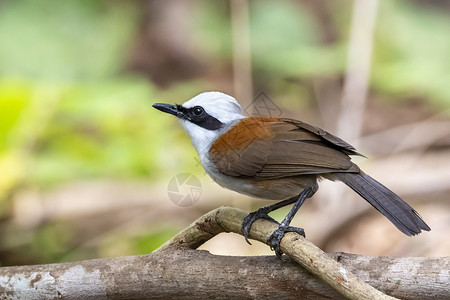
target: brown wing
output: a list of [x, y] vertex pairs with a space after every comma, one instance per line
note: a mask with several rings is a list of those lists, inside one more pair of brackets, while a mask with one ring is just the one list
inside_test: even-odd
[[264, 179], [277, 178], [310, 174], [317, 174], [333, 172], [358, 172], [359, 168], [351, 162], [348, 154], [359, 155], [351, 145], [319, 128], [295, 120], [265, 117], [251, 117], [240, 121], [213, 143], [209, 152], [211, 161], [216, 164], [220, 172], [226, 175], [236, 177], [253, 177]]
[[290, 119], [284, 118], [283, 121], [292, 124], [296, 126], [300, 129], [300, 128], [315, 134], [315, 135], [319, 136], [331, 144], [335, 148], [340, 150], [349, 155], [365, 156], [357, 152], [355, 148], [340, 138], [333, 135], [322, 129], [318, 127], [307, 124], [297, 120]]

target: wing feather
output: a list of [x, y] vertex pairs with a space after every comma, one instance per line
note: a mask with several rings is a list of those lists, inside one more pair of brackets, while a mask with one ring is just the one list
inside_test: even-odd
[[[258, 117], [258, 120], [251, 118], [244, 119], [246, 123], [240, 122], [219, 138], [211, 147], [210, 158], [217, 166], [220, 172], [226, 175], [236, 177], [251, 177], [266, 179], [305, 175], [320, 174], [334, 172], [358, 172], [359, 168], [351, 162], [349, 155], [360, 155], [351, 145], [327, 132], [321, 129], [302, 122], [288, 119], [281, 119]], [[254, 133], [252, 130], [252, 122], [258, 123]], [[247, 143], [242, 143], [247, 139], [250, 139]], [[245, 126], [241, 130], [238, 126]], [[226, 136], [228, 133], [233, 136]], [[234, 144], [234, 140], [239, 142]]]

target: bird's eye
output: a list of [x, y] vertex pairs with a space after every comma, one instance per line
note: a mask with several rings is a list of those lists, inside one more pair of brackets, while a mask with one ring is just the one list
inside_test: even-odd
[[204, 109], [202, 107], [198, 106], [197, 106], [193, 108], [193, 113], [195, 116], [199, 116], [203, 114], [204, 113]]

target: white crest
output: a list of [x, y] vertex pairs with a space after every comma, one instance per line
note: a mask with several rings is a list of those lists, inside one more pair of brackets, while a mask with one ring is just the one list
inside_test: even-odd
[[208, 114], [214, 117], [223, 123], [226, 124], [243, 118], [242, 109], [238, 102], [232, 96], [219, 92], [204, 92], [194, 97], [188, 101], [181, 105], [186, 108], [190, 108], [195, 106], [199, 106], [203, 107]]
[[217, 119], [225, 125], [219, 130], [208, 130], [186, 120], [181, 119], [182, 124], [186, 131], [190, 136], [192, 143], [196, 149], [200, 157], [207, 154], [210, 146], [218, 137], [232, 126], [237, 121], [245, 117], [242, 113], [241, 105], [231, 96], [220, 92], [204, 92], [194, 97], [181, 105], [186, 108], [191, 108], [196, 106], [200, 106], [211, 116]]

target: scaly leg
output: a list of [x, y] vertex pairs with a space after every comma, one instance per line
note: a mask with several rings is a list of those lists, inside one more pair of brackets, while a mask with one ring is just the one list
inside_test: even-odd
[[245, 238], [246, 242], [251, 245], [248, 239], [248, 235], [252, 225], [256, 220], [261, 218], [269, 220], [279, 224], [279, 223], [267, 214], [275, 210], [293, 203], [297, 201], [298, 197], [299, 196], [295, 196], [286, 200], [281, 201], [272, 205], [266, 206], [261, 208], [256, 211], [249, 214], [244, 220], [242, 224], [241, 229]]
[[308, 188], [303, 190], [301, 194], [297, 197], [297, 200], [292, 208], [285, 218], [279, 226], [267, 240], [268, 244], [269, 242], [272, 250], [273, 249], [278, 257], [281, 257], [282, 253], [280, 246], [281, 241], [284, 236], [286, 232], [296, 232], [305, 237], [304, 229], [289, 226], [293, 218], [301, 206], [307, 198], [311, 197], [314, 193], [312, 188]]

